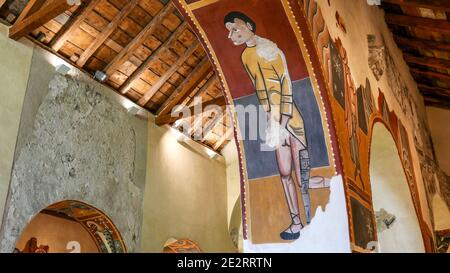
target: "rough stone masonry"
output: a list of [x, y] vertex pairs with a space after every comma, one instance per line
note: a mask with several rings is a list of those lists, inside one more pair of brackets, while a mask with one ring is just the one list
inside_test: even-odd
[[50, 83], [48, 93], [40, 107], [34, 123], [32, 136], [19, 153], [14, 165], [3, 225], [0, 237], [0, 252], [12, 252], [20, 235], [31, 219], [43, 209], [52, 204], [64, 200], [79, 200], [99, 208], [111, 218], [123, 237], [128, 251], [135, 252], [139, 244], [142, 209], [143, 190], [135, 184], [135, 173], [136, 135], [128, 114], [124, 109], [96, 91], [94, 85], [85, 83], [57, 74]]

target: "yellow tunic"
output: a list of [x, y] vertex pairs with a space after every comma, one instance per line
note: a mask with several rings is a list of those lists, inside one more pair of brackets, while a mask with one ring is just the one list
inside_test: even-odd
[[242, 54], [242, 62], [255, 87], [258, 98], [265, 111], [269, 113], [272, 119], [280, 122], [281, 115], [285, 115], [291, 117], [288, 122], [288, 131], [302, 143], [306, 149], [307, 144], [304, 127], [304, 122], [301, 114], [293, 102], [292, 85], [286, 64], [285, 58], [281, 50], [274, 59], [270, 61], [262, 57], [257, 54], [257, 46], [253, 47], [247, 47]]

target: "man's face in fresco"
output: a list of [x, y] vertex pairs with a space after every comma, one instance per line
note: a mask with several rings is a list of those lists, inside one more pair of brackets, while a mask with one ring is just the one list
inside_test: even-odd
[[234, 45], [239, 46], [247, 42], [256, 35], [252, 32], [252, 27], [249, 23], [245, 23], [243, 20], [236, 18], [233, 23], [229, 22], [225, 25], [229, 32], [228, 38], [231, 39], [234, 44]]

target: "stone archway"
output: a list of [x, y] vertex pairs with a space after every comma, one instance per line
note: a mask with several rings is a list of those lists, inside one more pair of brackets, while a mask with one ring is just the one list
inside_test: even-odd
[[369, 168], [372, 194], [372, 200], [377, 222], [377, 232], [379, 252], [424, 252], [425, 248], [419, 220], [415, 211], [414, 205], [411, 194], [396, 144], [389, 130], [380, 122], [374, 124], [372, 132], [372, 137]]
[[38, 252], [61, 253], [122, 253], [127, 251], [124, 242], [120, 233], [114, 224], [108, 216], [98, 209], [83, 202], [71, 200], [66, 200], [51, 205], [43, 209], [31, 220], [23, 231], [16, 243], [15, 252], [34, 253]]

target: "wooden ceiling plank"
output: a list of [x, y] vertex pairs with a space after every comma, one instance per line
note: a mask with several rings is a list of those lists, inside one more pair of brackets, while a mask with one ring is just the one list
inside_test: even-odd
[[158, 110], [157, 113], [158, 115], [162, 115], [166, 114], [181, 101], [183, 101], [198, 85], [210, 72], [212, 68], [211, 63], [206, 55], [202, 60], [192, 72], [185, 79], [177, 88]]
[[[196, 108], [203, 109], [211, 105], [216, 105], [221, 107], [226, 105], [226, 101], [224, 97], [220, 97], [215, 99], [204, 102], [200, 105], [194, 105], [190, 107], [189, 108], [190, 116], [194, 116], [195, 114], [195, 110]], [[156, 117], [155, 122], [158, 126], [160, 126], [173, 123], [180, 119], [185, 118], [185, 117], [176, 116], [172, 116], [172, 113], [167, 113], [169, 114], [160, 115]]]
[[425, 49], [428, 50], [446, 51], [450, 51], [450, 44], [429, 40], [425, 40], [416, 38], [408, 38], [395, 35], [394, 38], [397, 43], [400, 47], [404, 47], [406, 46]]
[[171, 2], [167, 2], [169, 3], [159, 11], [152, 19], [128, 45], [118, 53], [112, 61], [108, 65], [105, 70], [106, 75], [110, 75], [116, 71], [125, 61], [129, 59], [134, 52], [149, 36], [151, 34], [155, 31], [156, 27], [161, 24], [163, 19], [170, 13], [174, 11], [175, 8]]
[[450, 75], [448, 74], [444, 74], [436, 72], [430, 71], [423, 71], [416, 69], [410, 69], [411, 73], [415, 76], [420, 76], [432, 79], [436, 79], [446, 83], [450, 84]]
[[143, 96], [138, 102], [139, 105], [144, 106], [148, 103], [156, 93], [170, 78], [196, 50], [198, 45], [198, 42], [196, 41], [187, 49], [183, 55], [179, 57], [177, 61], [159, 78], [155, 84], [150, 87], [150, 88]]
[[[45, 6], [40, 9], [22, 20], [17, 22], [10, 28], [9, 33], [9, 37], [13, 39], [17, 40], [26, 35], [35, 29], [49, 21], [72, 7], [72, 5], [68, 4], [67, 1], [55, 0], [48, 0]], [[33, 2], [28, 3], [33, 5]]]
[[387, 13], [386, 12], [385, 16], [387, 23], [397, 25], [408, 26], [412, 27], [425, 28], [437, 32], [446, 34], [450, 34], [450, 22], [445, 20], [441, 20], [410, 16]]
[[100, 47], [108, 38], [119, 25], [125, 17], [127, 17], [130, 12], [136, 7], [140, 0], [131, 0], [115, 17], [100, 34], [96, 37], [94, 41], [81, 55], [77, 63], [78, 66], [83, 67], [89, 59]]
[[429, 57], [416, 57], [409, 54], [404, 53], [403, 55], [406, 62], [409, 63], [416, 64], [428, 67], [439, 69], [450, 69], [450, 61], [442, 59]]
[[81, 7], [77, 13], [57, 34], [51, 42], [50, 46], [53, 50], [58, 51], [62, 48], [65, 42], [70, 38], [72, 34], [91, 13], [97, 5], [101, 0], [90, 0], [88, 4]]
[[214, 150], [218, 150], [224, 143], [225, 141], [230, 140], [233, 138], [234, 131], [233, 126], [229, 126], [225, 134], [221, 137], [221, 139], [214, 144], [213, 148]]
[[447, 0], [405, 0], [384, 0], [381, 2], [392, 4], [396, 4], [401, 6], [419, 8], [426, 8], [436, 10], [440, 10], [448, 12], [450, 12], [450, 2]]
[[155, 59], [159, 58], [159, 53], [160, 55], [161, 51], [166, 49], [172, 42], [176, 40], [181, 33], [187, 28], [187, 24], [184, 22], [175, 30], [167, 40], [163, 43], [141, 64], [137, 70], [133, 72], [122, 85], [120, 89], [120, 93], [122, 94], [126, 94], [131, 87], [132, 83], [136, 80], [140, 78], [144, 72], [148, 69], [148, 67]]

